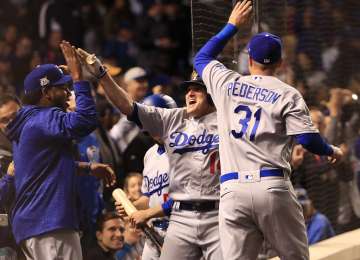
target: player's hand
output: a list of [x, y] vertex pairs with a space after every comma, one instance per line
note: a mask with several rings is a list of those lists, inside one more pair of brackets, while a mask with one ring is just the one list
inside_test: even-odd
[[331, 163], [334, 163], [341, 160], [342, 159], [344, 155], [342, 150], [338, 147], [331, 145], [331, 146], [333, 149], [333, 155], [329, 156], [328, 158]]
[[67, 68], [73, 80], [74, 81], [78, 81], [83, 79], [82, 76], [82, 70], [79, 58], [74, 47], [70, 45], [70, 43], [66, 41], [62, 41], [60, 45], [63, 54], [67, 64]]
[[15, 170], [14, 161], [12, 161], [9, 165], [7, 170], [7, 174], [10, 176], [14, 176], [15, 174]]
[[237, 27], [239, 28], [242, 25], [247, 22], [250, 16], [252, 8], [251, 1], [249, 0], [243, 0], [242, 2], [238, 2], [233, 9], [231, 13], [229, 18], [228, 23], [232, 24]]
[[124, 218], [128, 217], [124, 208], [120, 202], [116, 201], [115, 202], [115, 209], [117, 213], [120, 217]]
[[91, 163], [90, 170], [90, 175], [94, 176], [100, 179], [103, 179], [107, 187], [112, 186], [116, 184], [116, 176], [114, 172], [110, 166], [106, 164], [96, 163]]
[[89, 73], [98, 79], [102, 78], [106, 73], [106, 69], [101, 62], [95, 55], [96, 54], [91, 54], [80, 48], [77, 48], [76, 51], [80, 58], [81, 63]]
[[130, 217], [130, 221], [132, 225], [137, 226], [143, 224], [145, 224], [149, 219], [148, 215], [146, 210], [141, 210], [134, 212]]

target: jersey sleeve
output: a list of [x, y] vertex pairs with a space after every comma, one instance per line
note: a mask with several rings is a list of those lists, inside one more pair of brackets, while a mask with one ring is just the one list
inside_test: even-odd
[[314, 126], [310, 116], [309, 110], [303, 98], [300, 94], [295, 94], [286, 103], [283, 115], [285, 117], [286, 135], [293, 135], [305, 133], [318, 133], [318, 129]]
[[217, 97], [223, 93], [224, 94], [228, 84], [230, 81], [234, 81], [242, 76], [238, 73], [229, 69], [223, 64], [217, 60], [213, 60], [205, 67], [203, 71], [202, 78], [206, 86], [208, 92], [212, 97], [216, 104]]
[[139, 127], [148, 132], [153, 136], [158, 136], [163, 139], [167, 134], [169, 130], [171, 125], [175, 119], [174, 120], [174, 115], [178, 109], [170, 109], [160, 108], [152, 106], [149, 106], [137, 103], [134, 103], [134, 107], [133, 114], [128, 117], [128, 120], [135, 122]]

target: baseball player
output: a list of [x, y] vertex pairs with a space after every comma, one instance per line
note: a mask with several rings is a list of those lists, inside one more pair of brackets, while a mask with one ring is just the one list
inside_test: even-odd
[[[142, 223], [145, 222], [153, 216], [153, 212], [156, 212], [155, 216], [157, 215], [161, 216], [165, 215], [162, 205], [168, 200], [169, 178], [169, 163], [163, 142], [157, 137], [153, 137], [157, 143], [147, 151], [144, 157], [144, 164], [142, 189], [143, 196], [138, 200], [134, 202], [140, 208], [146, 209], [144, 210], [140, 210], [136, 212], [136, 216], [130, 216], [138, 218], [133, 222], [136, 224], [140, 223], [139, 219], [143, 219]], [[150, 106], [165, 108], [176, 108], [176, 102], [170, 97], [166, 95], [152, 95], [144, 99], [143, 104]], [[160, 258], [160, 254], [150, 240], [146, 239], [144, 249], [142, 255], [142, 260], [156, 260]], [[164, 238], [169, 222], [168, 217], [156, 217], [151, 219], [151, 224]]]
[[[108, 74], [101, 81], [105, 91], [113, 104], [117, 106], [121, 112], [127, 115], [129, 119], [135, 122], [153, 136], [159, 136], [163, 141], [169, 159], [170, 173], [169, 196], [173, 198], [174, 202], [160, 260], [185, 259], [200, 259], [202, 255], [207, 259], [221, 259], [221, 254], [219, 244], [218, 222], [219, 174], [218, 146], [219, 138], [217, 131], [216, 113], [213, 105], [210, 101], [202, 82], [197, 78], [185, 83], [188, 89], [186, 95], [186, 108], [165, 109], [134, 103], [123, 89], [116, 84]], [[93, 64], [87, 64], [88, 70], [95, 75], [104, 70], [99, 60], [83, 51], [78, 49], [85, 65], [87, 59]]]
[[196, 55], [194, 61], [195, 68], [204, 81], [217, 109], [220, 141], [221, 175], [221, 189], [219, 213], [220, 240], [224, 259], [256, 259], [263, 240], [269, 241], [282, 259], [308, 259], [309, 255], [304, 220], [301, 208], [297, 201], [289, 178], [290, 166], [289, 162], [293, 145], [295, 140], [313, 153], [329, 156], [334, 161], [341, 158], [342, 153], [339, 148], [328, 145], [321, 137], [311, 121], [308, 109], [300, 93], [294, 88], [277, 79], [274, 75], [281, 62], [282, 43], [279, 37], [269, 33], [261, 33], [254, 36], [248, 44], [250, 76], [242, 76], [236, 72], [228, 69], [215, 59], [228, 41], [236, 32], [238, 28], [248, 20], [252, 9], [251, 1], [245, 0], [236, 4], [229, 18], [228, 23], [219, 33], [208, 41]]

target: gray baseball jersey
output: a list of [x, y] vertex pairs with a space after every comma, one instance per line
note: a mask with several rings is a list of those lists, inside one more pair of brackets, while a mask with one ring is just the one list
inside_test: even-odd
[[300, 93], [294, 88], [272, 76], [242, 76], [236, 72], [228, 69], [218, 61], [212, 61], [204, 69], [202, 77], [208, 91], [212, 97], [217, 109], [220, 140], [220, 154], [222, 165], [222, 173], [258, 170], [262, 168], [281, 168], [290, 172], [290, 166], [289, 162], [294, 141], [291, 136], [297, 134], [318, 132], [311, 121], [308, 109]]
[[[292, 135], [318, 132], [310, 118], [308, 109], [300, 93], [295, 89], [272, 76], [251, 75], [243, 77], [236, 72], [228, 69], [218, 61], [211, 61], [203, 71], [202, 77], [213, 100], [217, 109], [220, 140], [220, 154], [223, 180], [219, 211], [220, 242], [224, 259], [232, 260], [243, 259], [256, 259], [261, 245], [264, 238], [269, 241], [282, 259], [308, 259], [309, 255], [307, 242], [305, 225], [301, 207], [297, 201], [290, 181], [287, 175], [281, 177], [259, 178], [261, 171], [272, 169], [282, 169], [290, 173], [290, 166], [289, 162], [294, 141]], [[227, 181], [226, 176], [237, 176], [231, 181]]]
[[175, 200], [219, 200], [219, 183], [220, 165], [218, 152], [219, 136], [217, 131], [216, 112], [211, 113], [198, 119], [188, 117], [184, 108], [166, 109], [136, 104], [137, 114], [139, 120], [144, 130], [148, 131], [151, 135], [161, 137], [165, 144], [170, 166], [170, 176], [169, 195]]

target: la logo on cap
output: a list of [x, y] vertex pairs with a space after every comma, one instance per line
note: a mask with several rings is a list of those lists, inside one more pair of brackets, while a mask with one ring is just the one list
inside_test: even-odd
[[49, 84], [50, 82], [47, 77], [44, 77], [40, 79], [40, 85], [43, 87]]

